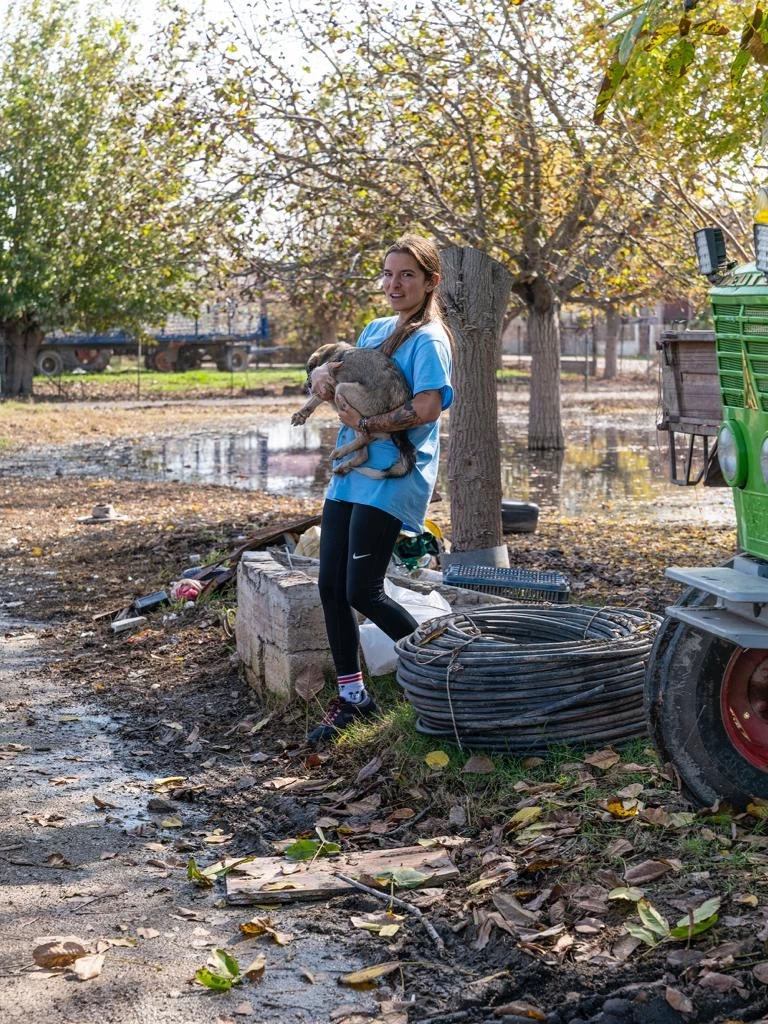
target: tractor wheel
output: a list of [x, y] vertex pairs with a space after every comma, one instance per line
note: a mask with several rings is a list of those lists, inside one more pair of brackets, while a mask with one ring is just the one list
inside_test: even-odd
[[52, 349], [44, 349], [37, 353], [35, 360], [35, 367], [37, 372], [48, 377], [60, 376], [64, 371], [64, 360], [62, 355], [58, 350]]
[[[753, 797], [768, 798], [768, 651], [743, 650], [724, 640], [673, 619], [664, 620], [649, 660], [646, 678], [646, 707], [651, 735], [664, 760], [673, 763], [683, 787], [694, 803], [711, 806], [721, 800], [741, 808]], [[711, 595], [699, 595], [703, 598], [698, 604], [711, 603]]]

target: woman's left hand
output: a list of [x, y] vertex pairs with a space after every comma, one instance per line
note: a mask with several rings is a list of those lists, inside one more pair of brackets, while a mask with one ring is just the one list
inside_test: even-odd
[[349, 427], [356, 429], [362, 414], [347, 402], [341, 394], [337, 394], [335, 402], [339, 417], [342, 423]]

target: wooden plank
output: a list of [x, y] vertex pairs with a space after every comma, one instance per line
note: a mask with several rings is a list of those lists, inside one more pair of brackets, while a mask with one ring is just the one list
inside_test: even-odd
[[[459, 872], [444, 849], [439, 847], [427, 848], [418, 846], [352, 853], [295, 864], [284, 857], [262, 857], [236, 867], [226, 877], [226, 900], [235, 904], [266, 903], [282, 903], [308, 899], [325, 898], [357, 891], [336, 876], [336, 871], [358, 880], [362, 875], [374, 877], [388, 871], [406, 868], [418, 871], [426, 876], [423, 886], [435, 887], [458, 877]], [[289, 873], [284, 872], [285, 867], [290, 867]]]

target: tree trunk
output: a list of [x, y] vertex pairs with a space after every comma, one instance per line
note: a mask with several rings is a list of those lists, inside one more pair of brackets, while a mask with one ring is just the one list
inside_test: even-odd
[[319, 322], [321, 333], [321, 344], [335, 344], [338, 340], [338, 317], [334, 315], [328, 315], [321, 318]]
[[638, 355], [642, 357], [649, 358], [651, 353], [650, 344], [650, 324], [646, 319], [642, 319], [638, 326]]
[[534, 450], [561, 450], [565, 447], [562, 426], [560, 392], [560, 349], [559, 304], [555, 295], [547, 283], [538, 277], [526, 290], [526, 298], [528, 309], [528, 328], [531, 350], [531, 378], [528, 435], [528, 448]]
[[5, 364], [2, 376], [2, 396], [10, 398], [29, 397], [33, 392], [33, 380], [35, 359], [44, 338], [44, 332], [35, 325], [31, 326], [22, 322], [12, 321], [0, 324], [0, 328], [5, 338]]
[[501, 516], [501, 478], [496, 373], [499, 357], [503, 321], [513, 280], [501, 264], [475, 249], [468, 247], [451, 247], [442, 253], [443, 277], [441, 290], [455, 344], [454, 388], [455, 397], [450, 416], [450, 435], [447, 464], [451, 506], [452, 552], [462, 552], [496, 548], [503, 544]]
[[610, 305], [605, 310], [606, 320], [605, 357], [603, 378], [612, 380], [616, 378], [618, 373], [618, 361], [617, 357], [619, 333], [621, 329], [621, 320], [616, 306]]

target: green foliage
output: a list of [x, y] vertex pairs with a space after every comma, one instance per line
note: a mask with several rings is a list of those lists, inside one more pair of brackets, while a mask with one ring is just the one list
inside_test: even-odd
[[215, 236], [211, 208], [201, 200], [200, 171], [208, 163], [217, 138], [196, 117], [191, 105], [192, 89], [182, 79], [182, 55], [170, 26], [164, 39], [155, 41], [164, 63], [151, 54], [141, 54], [128, 25], [101, 13], [95, 4], [83, 11], [75, 0], [19, 0], [7, 13], [0, 43], [0, 251], [0, 326], [11, 346], [11, 368], [5, 392], [18, 395], [31, 391], [31, 367], [26, 349], [39, 343], [44, 331], [64, 328], [103, 329], [116, 325], [138, 328], [143, 321], [156, 322], [170, 312], [190, 308]]
[[319, 837], [318, 839], [304, 839], [298, 840], [285, 849], [284, 854], [290, 859], [298, 861], [313, 860], [319, 857], [328, 856], [333, 856], [341, 852], [341, 848], [339, 844], [325, 839], [322, 829], [318, 827], [316, 831]]
[[217, 947], [212, 954], [216, 964], [213, 969], [206, 967], [198, 969], [195, 974], [195, 979], [205, 987], [218, 992], [228, 991], [235, 985], [241, 984], [243, 980], [237, 960], [223, 949]]

